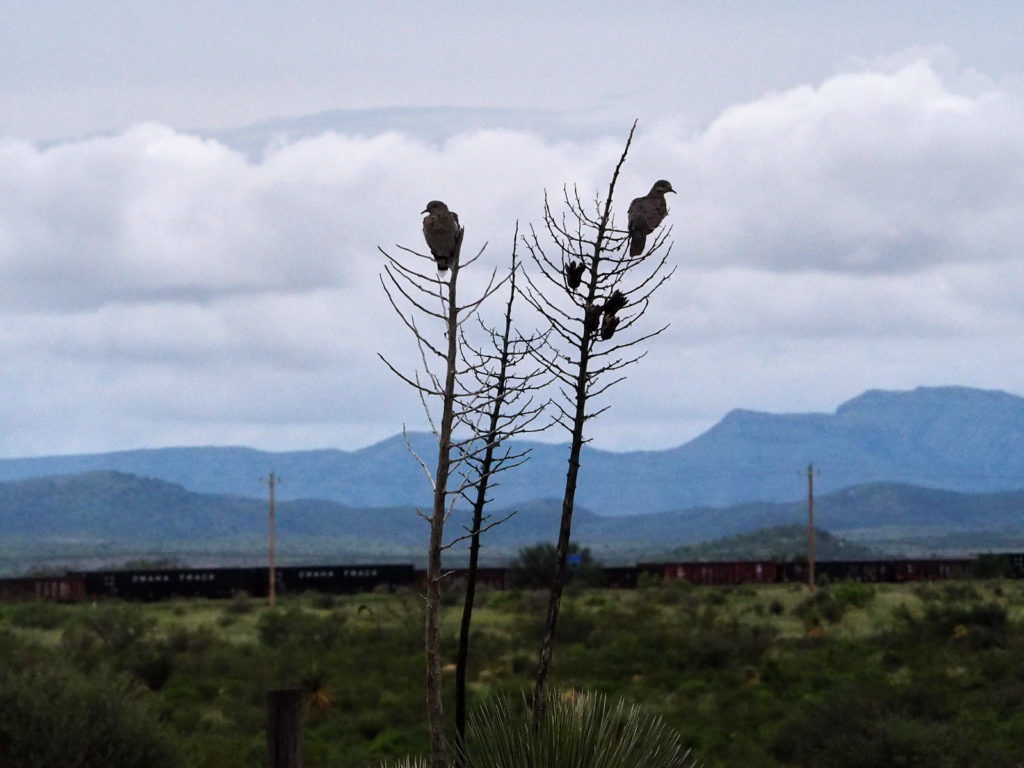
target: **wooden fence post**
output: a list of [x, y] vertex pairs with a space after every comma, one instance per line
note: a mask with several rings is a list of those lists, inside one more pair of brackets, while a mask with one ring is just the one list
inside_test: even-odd
[[282, 689], [267, 691], [267, 732], [268, 768], [301, 768], [301, 725], [302, 689]]

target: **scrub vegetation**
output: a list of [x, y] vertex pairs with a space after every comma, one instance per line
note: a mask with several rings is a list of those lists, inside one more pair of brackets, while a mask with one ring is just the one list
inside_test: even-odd
[[[706, 588], [650, 582], [630, 591], [593, 590], [570, 582], [562, 607], [559, 654], [552, 669], [552, 695], [571, 701], [578, 691], [609, 698], [601, 707], [638, 704], [645, 716], [657, 716], [680, 737], [680, 747], [708, 767], [971, 766], [1010, 768], [1024, 759], [1024, 583], [993, 580], [904, 585], [833, 583], [810, 594], [800, 585]], [[286, 596], [273, 611], [260, 600], [178, 601], [146, 605], [109, 602], [61, 606], [45, 603], [0, 604], [0, 765], [252, 767], [265, 761], [264, 708], [266, 690], [300, 686], [305, 692], [303, 756], [308, 768], [373, 766], [427, 753], [427, 731], [423, 716], [422, 598], [412, 591], [393, 594]], [[474, 650], [468, 671], [470, 712], [514, 708], [529, 695], [547, 598], [543, 589], [479, 590], [472, 629]], [[453, 657], [461, 612], [461, 591], [444, 590], [441, 635], [447, 657]]]

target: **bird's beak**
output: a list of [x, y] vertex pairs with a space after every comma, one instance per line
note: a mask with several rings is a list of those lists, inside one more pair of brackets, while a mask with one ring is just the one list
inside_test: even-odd
[[423, 209], [425, 210], [421, 211], [421, 214], [424, 214], [428, 212], [428, 209]]
[[676, 193], [676, 190], [670, 188], [667, 192]]

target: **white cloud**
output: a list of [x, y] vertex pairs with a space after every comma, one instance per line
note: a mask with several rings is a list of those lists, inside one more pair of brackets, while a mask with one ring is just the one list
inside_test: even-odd
[[729, 109], [700, 136], [671, 148], [685, 175], [676, 185], [683, 205], [676, 212], [692, 234], [692, 256], [703, 263], [720, 264], [724, 261], [776, 270], [834, 270], [867, 273], [917, 271], [941, 262], [1006, 259], [1014, 257], [1024, 236], [1024, 221], [1015, 213], [1024, 202], [1024, 168], [1008, 159], [1024, 152], [1024, 102], [994, 86], [974, 94], [955, 92], [928, 61], [918, 60], [893, 73], [871, 70], [836, 75], [816, 88], [800, 87]]
[[[472, 130], [432, 144], [395, 132], [359, 137], [330, 133], [268, 148], [260, 159], [157, 124], [143, 124], [117, 134], [43, 147], [0, 140], [0, 349], [9, 370], [0, 453], [11, 454], [202, 442], [243, 442], [274, 449], [329, 444], [356, 446], [423, 422], [416, 402], [375, 356], [381, 350], [401, 365], [416, 365], [415, 347], [391, 312], [377, 279], [383, 260], [376, 247], [420, 246], [420, 212], [428, 199], [445, 198], [466, 223], [468, 249], [489, 243], [482, 266], [505, 269], [515, 224], [539, 223], [544, 189], [556, 200], [564, 183], [575, 183], [585, 200], [605, 191], [625, 135], [557, 142], [524, 131]], [[677, 273], [654, 302], [651, 319], [673, 323], [608, 401], [613, 407], [594, 424], [599, 446], [636, 447], [680, 443], [736, 406], [781, 409], [828, 408], [868, 387], [910, 387], [947, 381], [1024, 391], [1024, 377], [1001, 350], [1024, 343], [1020, 304], [1024, 234], [1024, 93], [915, 58], [887, 68], [867, 67], [732, 107], [699, 132], [670, 121], [640, 128], [619, 184], [618, 211], [662, 176], [680, 191], [670, 202]], [[482, 285], [483, 268], [466, 285]]]

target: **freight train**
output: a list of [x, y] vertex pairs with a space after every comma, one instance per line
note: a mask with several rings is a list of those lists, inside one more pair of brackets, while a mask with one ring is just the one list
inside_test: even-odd
[[[0, 579], [0, 601], [35, 599], [68, 602], [106, 598], [147, 601], [192, 597], [223, 599], [241, 595], [264, 598], [269, 592], [268, 570], [264, 567], [234, 568], [183, 568], [70, 572], [63, 575]], [[642, 579], [653, 581], [681, 581], [707, 586], [804, 582], [809, 578], [806, 562], [744, 561], [657, 562], [601, 569], [601, 581], [606, 588], [636, 588]], [[981, 576], [1024, 578], [1024, 553], [1007, 553], [956, 559], [903, 559], [864, 561], [820, 561], [815, 564], [816, 579], [891, 582], [930, 581]], [[426, 575], [409, 564], [287, 566], [275, 568], [275, 591], [280, 594], [311, 591], [338, 594], [420, 587]], [[510, 571], [506, 568], [483, 568], [478, 572], [478, 582], [499, 590], [510, 587]], [[466, 579], [465, 568], [448, 571], [449, 580], [454, 584]]]

